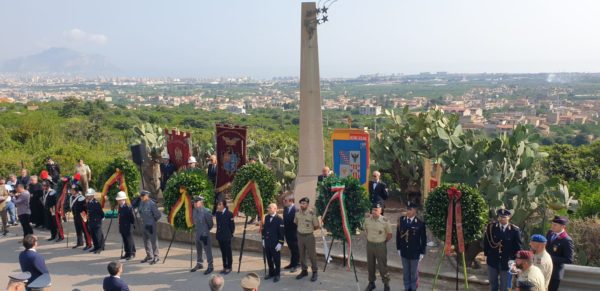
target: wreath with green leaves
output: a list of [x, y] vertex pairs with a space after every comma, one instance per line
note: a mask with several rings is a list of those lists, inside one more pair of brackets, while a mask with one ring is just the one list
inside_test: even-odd
[[[185, 187], [192, 200], [194, 196], [203, 195], [205, 207], [211, 209], [213, 205], [214, 195], [214, 188], [205, 171], [198, 169], [175, 172], [168, 180], [163, 192], [164, 202], [164, 213], [168, 216], [173, 206], [181, 196], [180, 189], [181, 186]], [[188, 231], [189, 230], [186, 223], [184, 209], [181, 209], [176, 215], [174, 220], [175, 224], [175, 229]]]
[[[141, 177], [137, 167], [133, 162], [127, 159], [119, 157], [110, 162], [104, 170], [101, 176], [102, 186], [103, 187], [106, 181], [115, 173], [116, 169], [120, 169], [124, 176], [125, 182], [128, 192], [128, 196], [131, 202], [135, 197], [139, 196], [139, 185]], [[120, 190], [117, 182], [112, 185], [108, 190], [107, 196], [111, 206], [115, 206], [119, 204], [115, 200], [117, 194]], [[98, 189], [94, 189], [98, 192], [102, 192], [102, 188]]]
[[[448, 190], [453, 187], [459, 190], [462, 194], [460, 200], [462, 208], [462, 220], [464, 240], [467, 243], [481, 239], [483, 235], [483, 231], [486, 224], [488, 207], [484, 199], [478, 190], [470, 186], [463, 184], [443, 184], [432, 191], [428, 196], [425, 202], [425, 212], [424, 217], [428, 227], [432, 232], [435, 237], [443, 241], [445, 239], [449, 200], [448, 195]], [[456, 244], [457, 240], [456, 229], [457, 228], [453, 227], [452, 238], [452, 243]]]
[[[365, 213], [368, 213], [370, 209], [370, 202], [367, 192], [359, 180], [350, 176], [341, 179], [334, 175], [330, 175], [317, 185], [318, 196], [315, 204], [318, 214], [322, 216], [327, 205], [331, 198], [335, 193], [330, 190], [334, 185], [344, 185], [344, 200], [347, 212], [349, 232], [353, 235], [359, 229], [361, 229], [365, 218]], [[345, 240], [340, 210], [339, 199], [331, 202], [323, 227], [331, 233], [333, 238], [338, 239]]]
[[[233, 181], [231, 190], [235, 201], [235, 198], [247, 183], [252, 180], [258, 185], [265, 211], [269, 204], [276, 201], [276, 181], [273, 172], [264, 165], [259, 163], [254, 163], [252, 164], [247, 164], [238, 169]], [[240, 211], [249, 217], [255, 217], [258, 213], [254, 200], [252, 195], [247, 195], [240, 204]]]

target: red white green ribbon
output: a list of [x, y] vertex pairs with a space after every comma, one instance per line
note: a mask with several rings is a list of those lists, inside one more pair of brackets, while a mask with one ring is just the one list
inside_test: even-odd
[[169, 223], [173, 226], [175, 226], [175, 217], [178, 212], [183, 208], [185, 212], [186, 225], [189, 229], [193, 227], [192, 206], [192, 202], [190, 197], [185, 187], [181, 186], [180, 191], [181, 195], [174, 205], [171, 208], [168, 218]]
[[346, 265], [348, 270], [350, 270], [350, 258], [352, 253], [351, 246], [351, 237], [348, 223], [347, 212], [344, 198], [343, 191], [346, 187], [343, 185], [336, 185], [331, 188], [331, 191], [335, 193], [330, 199], [326, 207], [322, 217], [323, 221], [324, 221], [330, 205], [332, 201], [337, 200], [339, 201], [341, 217], [342, 221], [342, 226], [346, 240], [347, 244], [348, 244], [349, 254], [347, 258], [347, 263]]
[[106, 201], [105, 198], [111, 186], [117, 182], [119, 182], [119, 190], [125, 192], [127, 204], [130, 204], [130, 198], [129, 200], [128, 190], [126, 185], [124, 176], [120, 169], [116, 169], [115, 173], [105, 182], [100, 199], [101, 206], [103, 209]]
[[248, 193], [252, 193], [255, 204], [260, 220], [260, 225], [261, 229], [264, 222], [264, 207], [260, 191], [258, 184], [251, 180], [237, 193], [235, 200], [233, 202], [233, 210], [232, 212], [234, 217], [238, 215], [239, 210], [241, 203], [247, 195]]

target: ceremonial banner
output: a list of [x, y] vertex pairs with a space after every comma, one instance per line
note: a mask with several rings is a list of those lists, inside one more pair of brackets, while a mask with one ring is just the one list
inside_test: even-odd
[[217, 124], [216, 127], [217, 160], [218, 167], [217, 174], [216, 191], [220, 192], [229, 187], [238, 169], [244, 165], [246, 161], [246, 137], [247, 127], [227, 124]]
[[333, 148], [333, 170], [336, 175], [341, 178], [348, 176], [352, 176], [358, 180], [367, 188], [370, 165], [370, 150], [369, 135], [366, 131], [358, 129], [335, 129], [331, 137]]
[[175, 164], [178, 170], [186, 166], [187, 166], [187, 162], [191, 154], [191, 133], [187, 132], [180, 132], [176, 129], [169, 130], [165, 128], [164, 132], [167, 142], [167, 151], [169, 155], [171, 162]]

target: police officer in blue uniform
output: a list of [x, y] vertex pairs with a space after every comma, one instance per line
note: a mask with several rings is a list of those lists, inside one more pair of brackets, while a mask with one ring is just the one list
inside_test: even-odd
[[426, 227], [423, 221], [416, 217], [418, 206], [414, 203], [408, 201], [406, 216], [401, 217], [397, 228], [396, 241], [396, 245], [398, 253], [402, 260], [404, 285], [404, 290], [417, 290], [418, 270], [419, 261], [422, 260], [426, 252], [426, 245], [427, 241], [426, 234]]
[[508, 263], [509, 260], [514, 260], [517, 252], [522, 249], [522, 244], [521, 231], [516, 225], [509, 223], [510, 218], [512, 213], [508, 210], [504, 209], [497, 210], [498, 221], [487, 224], [484, 236], [484, 253], [487, 259], [488, 271], [488, 276], [490, 284], [490, 290], [495, 291], [506, 291], [508, 287], [508, 272], [509, 268]]
[[264, 225], [262, 231], [262, 242], [267, 261], [268, 262], [269, 272], [265, 279], [266, 280], [273, 278], [273, 282], [278, 282], [280, 279], [280, 270], [281, 260], [280, 251], [284, 242], [284, 223], [282, 218], [277, 215], [277, 206], [275, 203], [271, 203], [268, 207], [268, 214], [264, 219]]
[[555, 291], [559, 289], [560, 281], [564, 275], [564, 264], [572, 264], [574, 259], [574, 243], [571, 237], [566, 233], [566, 226], [568, 223], [568, 219], [564, 217], [555, 216], [552, 222], [551, 229], [546, 236], [547, 240], [546, 249], [552, 258], [553, 268], [551, 279], [548, 288], [549, 291]]
[[102, 222], [104, 218], [104, 213], [100, 204], [94, 197], [96, 193], [95, 189], [89, 188], [86, 193], [86, 197], [87, 203], [86, 205], [88, 217], [88, 228], [91, 234], [92, 239], [94, 247], [90, 252], [98, 254], [104, 249], [104, 237], [102, 231]]

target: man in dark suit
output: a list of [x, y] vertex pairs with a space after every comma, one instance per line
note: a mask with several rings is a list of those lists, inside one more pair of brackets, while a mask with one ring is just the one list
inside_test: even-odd
[[418, 272], [418, 263], [422, 260], [426, 253], [426, 243], [427, 243], [425, 223], [416, 217], [418, 207], [415, 203], [408, 202], [406, 216], [401, 217], [398, 225], [396, 239], [396, 245], [398, 253], [402, 260], [403, 272], [404, 290], [417, 290]]
[[289, 194], [284, 200], [284, 209], [283, 213], [284, 227], [284, 232], [285, 240], [288, 245], [291, 255], [290, 264], [284, 267], [284, 269], [290, 269], [291, 274], [295, 272], [299, 261], [299, 252], [297, 232], [297, 226], [294, 222], [297, 209], [294, 203], [294, 199], [293, 194]]
[[510, 217], [512, 213], [508, 210], [504, 209], [497, 210], [498, 222], [489, 223], [486, 228], [484, 238], [484, 253], [487, 260], [488, 270], [488, 274], [490, 285], [490, 290], [497, 291], [507, 291], [508, 281], [508, 272], [509, 268], [508, 263], [509, 260], [514, 260], [517, 252], [522, 249], [522, 244], [521, 231], [516, 225], [509, 223]]
[[265, 218], [264, 225], [262, 231], [262, 242], [269, 268], [269, 272], [265, 279], [266, 280], [273, 278], [273, 282], [278, 282], [280, 279], [280, 266], [281, 262], [280, 251], [284, 242], [284, 224], [282, 219], [277, 214], [277, 206], [274, 202], [268, 205], [268, 214]]
[[380, 180], [381, 175], [379, 171], [374, 171], [372, 174], [372, 179], [368, 185], [368, 190], [371, 204], [380, 204], [382, 207], [382, 211], [381, 215], [385, 214], [384, 213], [385, 205], [384, 203], [387, 199], [389, 195], [386, 183]]
[[95, 198], [96, 191], [92, 188], [88, 188], [85, 196], [87, 201], [86, 205], [88, 218], [88, 228], [91, 234], [92, 239], [94, 247], [90, 252], [98, 254], [104, 249], [104, 237], [102, 231], [102, 222], [104, 218], [104, 213], [100, 204]]
[[122, 191], [119, 191], [116, 196], [116, 200], [119, 205], [118, 212], [119, 231], [122, 237], [123, 243], [124, 254], [120, 259], [130, 260], [135, 257], [136, 251], [132, 233], [132, 226], [135, 227], [135, 218], [132, 207], [127, 204], [127, 200], [126, 193]]
[[322, 174], [318, 176], [318, 182], [321, 182], [331, 174], [330, 168], [326, 166], [322, 168]]
[[550, 254], [553, 264], [553, 268], [550, 283], [548, 289], [550, 291], [555, 291], [559, 289], [560, 282], [564, 275], [564, 264], [572, 264], [574, 259], [574, 243], [571, 237], [566, 233], [566, 226], [568, 223], [568, 219], [563, 217], [556, 216], [552, 221], [551, 229], [546, 236], [547, 240], [546, 251]]
[[43, 193], [42, 202], [44, 206], [44, 212], [45, 220], [48, 224], [48, 227], [51, 233], [51, 237], [47, 240], [50, 241], [56, 239], [57, 233], [57, 224], [54, 213], [56, 208], [57, 198], [56, 191], [50, 187], [50, 183], [47, 181], [43, 181], [42, 184], [43, 189]]
[[128, 285], [123, 281], [120, 277], [123, 271], [123, 265], [119, 262], [113, 261], [108, 264], [107, 269], [110, 276], [104, 278], [103, 283], [103, 291], [129, 291]]
[[216, 220], [217, 224], [216, 236], [220, 249], [222, 255], [223, 267], [221, 274], [229, 274], [232, 269], [232, 252], [231, 243], [235, 229], [235, 224], [233, 214], [227, 209], [225, 201], [218, 201], [217, 204]]
[[38, 238], [32, 234], [28, 234], [23, 239], [22, 243], [25, 248], [25, 250], [20, 253], [19, 258], [20, 267], [22, 272], [29, 272], [31, 275], [29, 282], [31, 282], [43, 274], [49, 273], [48, 269], [46, 266], [44, 258], [34, 249], [37, 247]]

